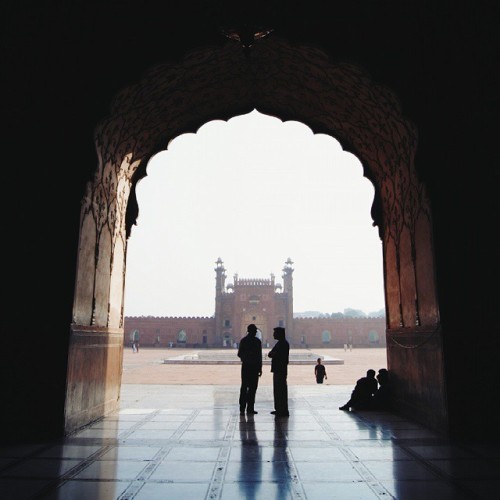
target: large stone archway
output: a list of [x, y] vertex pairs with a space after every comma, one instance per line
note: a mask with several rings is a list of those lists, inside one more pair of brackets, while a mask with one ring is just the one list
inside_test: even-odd
[[[136, 217], [135, 184], [145, 175], [147, 162], [156, 153], [167, 148], [170, 141], [181, 133], [194, 132], [207, 121], [228, 118], [255, 109], [283, 120], [293, 119], [305, 123], [314, 131], [333, 135], [362, 161], [365, 176], [375, 185], [375, 195], [372, 216], [383, 242], [384, 272], [388, 335], [388, 363], [396, 382], [398, 407], [442, 430], [446, 427], [446, 407], [440, 351], [439, 311], [435, 290], [431, 211], [425, 188], [416, 176], [414, 161], [417, 145], [417, 131], [402, 114], [397, 98], [388, 90], [376, 84], [358, 67], [330, 62], [322, 52], [311, 47], [294, 46], [279, 38], [269, 37], [254, 45], [249, 56], [237, 43], [230, 42], [220, 48], [205, 48], [189, 55], [181, 64], [159, 66], [150, 70], [138, 83], [127, 88], [115, 99], [109, 116], [98, 125], [95, 136], [99, 163], [93, 181], [88, 184], [81, 211], [80, 238], [69, 360], [66, 406], [66, 433], [71, 431], [115, 408], [118, 403], [121, 375], [123, 308], [127, 240]], [[435, 366], [432, 375], [424, 369], [429, 361]]]

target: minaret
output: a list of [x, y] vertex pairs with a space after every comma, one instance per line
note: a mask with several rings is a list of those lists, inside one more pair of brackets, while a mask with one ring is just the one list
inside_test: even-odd
[[293, 264], [292, 259], [288, 258], [283, 269], [283, 273], [282, 278], [283, 278], [284, 290], [283, 290], [286, 295], [286, 322], [285, 326], [286, 330], [286, 335], [290, 343], [292, 344], [294, 331], [293, 333], [293, 275]]
[[222, 316], [223, 296], [225, 288], [226, 271], [222, 261], [220, 257], [216, 260], [216, 268], [214, 269], [216, 273], [216, 285], [215, 308], [215, 341], [216, 345], [222, 346], [223, 314]]
[[215, 267], [216, 275], [216, 297], [224, 292], [226, 274], [225, 271], [226, 271], [224, 267], [223, 262], [220, 257], [219, 257], [215, 263], [216, 263], [216, 269]]

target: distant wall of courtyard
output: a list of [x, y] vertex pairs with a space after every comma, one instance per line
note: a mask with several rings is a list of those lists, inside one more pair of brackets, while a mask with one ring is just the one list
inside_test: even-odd
[[293, 342], [296, 347], [303, 345], [310, 347], [342, 347], [346, 344], [356, 347], [386, 347], [386, 322], [384, 317], [364, 318], [357, 318], [345, 317], [343, 318], [294, 318], [294, 337]]
[[[356, 347], [386, 347], [386, 322], [384, 317], [368, 318], [318, 318], [294, 318], [293, 336], [287, 338], [293, 348], [342, 347], [346, 344]], [[131, 346], [134, 332], [139, 332], [139, 344], [144, 347], [176, 347], [183, 346], [191, 348], [195, 347], [216, 348], [222, 347], [216, 335], [216, 323], [214, 317], [162, 317], [142, 316], [140, 317], [125, 317], [124, 329], [125, 345]], [[246, 332], [241, 332], [240, 336], [233, 338], [227, 346], [231, 346], [239, 342]], [[270, 331], [267, 338], [273, 338]]]

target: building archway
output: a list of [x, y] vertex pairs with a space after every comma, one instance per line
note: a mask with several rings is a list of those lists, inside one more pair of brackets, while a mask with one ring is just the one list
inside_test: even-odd
[[323, 344], [328, 344], [331, 342], [332, 338], [331, 332], [327, 330], [323, 330], [321, 336]]
[[185, 330], [181, 329], [177, 334], [176, 338], [176, 342], [181, 345], [186, 345], [188, 338], [186, 333]]
[[[440, 356], [436, 354], [440, 384], [434, 392], [418, 390], [422, 377], [418, 355], [406, 356], [400, 336], [409, 330], [418, 332], [426, 341], [439, 343], [439, 311], [435, 287], [431, 213], [425, 188], [415, 174], [414, 161], [417, 145], [417, 131], [402, 114], [397, 98], [388, 90], [371, 81], [369, 75], [353, 65], [331, 63], [321, 51], [306, 46], [294, 46], [277, 37], [269, 37], [253, 47], [249, 57], [240, 45], [230, 42], [219, 48], [205, 48], [191, 54], [179, 65], [163, 65], [153, 68], [136, 84], [125, 89], [116, 97], [109, 116], [96, 127], [95, 140], [99, 162], [93, 181], [88, 183], [81, 210], [80, 237], [69, 359], [66, 401], [66, 433], [116, 408], [119, 400], [123, 339], [124, 295], [127, 241], [138, 214], [135, 186], [145, 176], [148, 160], [181, 134], [195, 131], [207, 121], [228, 118], [255, 110], [284, 120], [295, 120], [307, 124], [314, 132], [332, 135], [361, 161], [365, 175], [375, 187], [372, 217], [383, 243], [384, 281], [388, 334], [394, 341], [388, 347], [388, 367], [395, 375], [399, 409], [411, 408], [417, 403], [431, 414], [436, 428], [445, 426], [446, 416]], [[91, 408], [82, 396], [93, 382], [105, 387]], [[93, 381], [78, 377], [79, 367], [92, 365]], [[99, 344], [99, 356], [89, 348], [89, 337]], [[409, 362], [412, 370], [399, 370]]]
[[370, 330], [368, 333], [368, 339], [370, 343], [370, 344], [377, 345], [378, 345], [379, 341], [379, 335], [377, 331], [375, 330]]

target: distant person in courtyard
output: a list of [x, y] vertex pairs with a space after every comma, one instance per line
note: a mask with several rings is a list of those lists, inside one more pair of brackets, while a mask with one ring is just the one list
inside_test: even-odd
[[372, 368], [366, 371], [366, 376], [357, 380], [354, 390], [352, 391], [350, 400], [344, 405], [338, 408], [341, 410], [348, 411], [351, 409], [356, 410], [367, 410], [372, 408], [372, 398], [378, 388], [378, 383], [375, 377], [376, 372]]
[[324, 379], [327, 379], [326, 369], [322, 362], [321, 358], [317, 358], [317, 363], [315, 366], [314, 371], [317, 383], [322, 384]]
[[287, 377], [287, 371], [289, 360], [289, 342], [286, 340], [285, 327], [275, 327], [273, 330], [273, 337], [277, 342], [268, 354], [268, 357], [271, 358], [271, 371], [273, 374], [273, 386], [274, 406], [275, 410], [270, 413], [278, 417], [289, 417], [288, 402]]
[[375, 410], [386, 411], [391, 410], [391, 387], [388, 369], [382, 368], [378, 370], [377, 379], [379, 386], [372, 399], [372, 403], [371, 408]]
[[240, 342], [237, 354], [241, 361], [241, 383], [239, 400], [240, 414], [256, 414], [258, 413], [254, 407], [259, 378], [262, 374], [262, 344], [260, 339], [256, 336], [257, 332], [257, 328], [255, 324], [249, 324], [247, 328], [247, 334]]
[[132, 335], [132, 344], [133, 352], [139, 352], [139, 343], [140, 335], [138, 330], [134, 330], [133, 334]]

